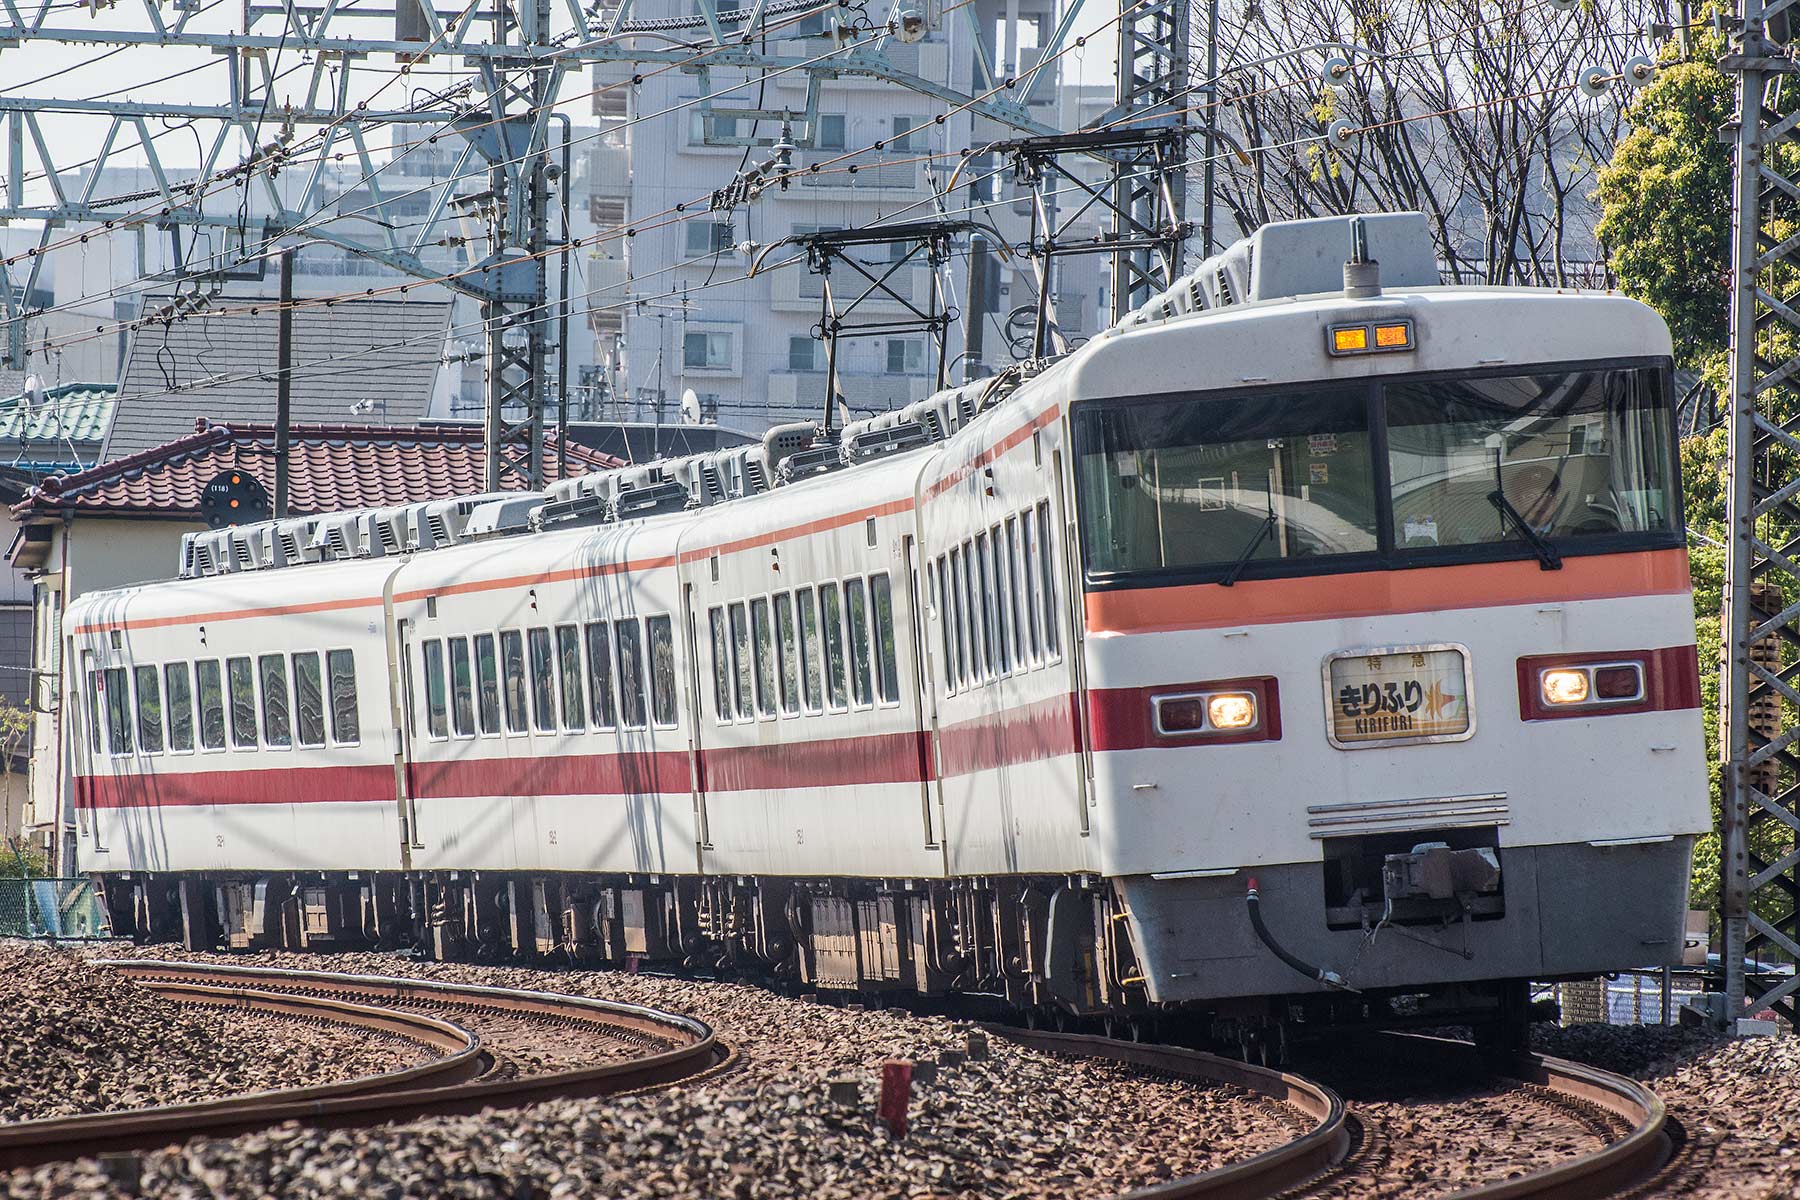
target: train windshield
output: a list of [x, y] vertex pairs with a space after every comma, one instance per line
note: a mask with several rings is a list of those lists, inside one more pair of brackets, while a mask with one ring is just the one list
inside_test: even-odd
[[1499, 376], [1373, 381], [1216, 398], [1191, 396], [1091, 402], [1076, 407], [1079, 495], [1088, 573], [1103, 579], [1155, 573], [1221, 578], [1418, 564], [1436, 560], [1530, 556], [1549, 544], [1576, 554], [1680, 541], [1669, 419], [1661, 373], [1656, 368], [1602, 368]]

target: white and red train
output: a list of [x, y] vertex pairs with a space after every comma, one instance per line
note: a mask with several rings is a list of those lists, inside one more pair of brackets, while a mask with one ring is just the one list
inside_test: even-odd
[[1059, 361], [944, 393], [825, 439], [788, 426], [759, 446], [599, 473], [535, 497], [479, 497], [195, 535], [178, 580], [81, 597], [65, 621], [79, 848], [121, 931], [201, 945], [413, 943], [439, 954], [564, 953], [582, 960], [685, 959], [841, 988], [1001, 992], [1022, 1008], [1133, 1015], [1185, 1004], [1254, 1024], [1272, 1014], [1399, 1016], [1514, 1006], [1522, 981], [1670, 962], [1679, 957], [1692, 841], [1709, 826], [1694, 635], [1669, 395], [1670, 338], [1650, 309], [1613, 295], [1439, 285], [1422, 217], [1387, 213], [1361, 226], [1386, 286], [1342, 267], [1349, 219], [1272, 225], [1209, 262], [1143, 310]]

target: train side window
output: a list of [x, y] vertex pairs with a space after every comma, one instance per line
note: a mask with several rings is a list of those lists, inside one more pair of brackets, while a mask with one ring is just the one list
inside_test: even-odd
[[1041, 647], [1039, 630], [1041, 605], [1039, 599], [1034, 527], [1031, 510], [1027, 510], [1020, 521], [1021, 539], [1021, 590], [1027, 617], [1028, 646], [1033, 663], [1041, 661]]
[[326, 738], [323, 685], [319, 655], [315, 651], [292, 654], [295, 699], [296, 735], [300, 746], [324, 746]]
[[449, 692], [452, 727], [458, 737], [472, 737], [475, 733], [475, 717], [473, 668], [467, 639], [460, 637], [447, 639], [449, 663]]
[[249, 657], [228, 658], [226, 674], [231, 720], [231, 741], [234, 748], [254, 749], [258, 746], [254, 667]]
[[836, 583], [820, 584], [820, 601], [828, 694], [831, 708], [841, 711], [848, 707], [844, 637], [844, 627], [839, 589]]
[[818, 623], [814, 591], [808, 587], [797, 592], [799, 647], [803, 703], [807, 712], [818, 713], [823, 711], [823, 690], [820, 669], [820, 653]]
[[485, 735], [498, 734], [501, 730], [499, 673], [495, 637], [490, 633], [475, 635], [473, 648], [475, 664], [477, 712], [480, 732]]
[[219, 661], [215, 660], [201, 660], [196, 665], [196, 679], [198, 690], [200, 718], [200, 744], [204, 750], [223, 750], [226, 744], [225, 694]]
[[870, 588], [875, 652], [878, 665], [877, 680], [878, 693], [882, 702], [897, 703], [900, 698], [897, 664], [897, 653], [890, 577], [886, 572], [870, 576], [869, 584]]
[[954, 657], [947, 671], [959, 689], [967, 684], [967, 660], [966, 637], [962, 607], [962, 568], [960, 547], [952, 547], [948, 553], [948, 562], [946, 614], [951, 625]]
[[668, 615], [648, 617], [646, 622], [649, 645], [649, 659], [652, 711], [652, 719], [657, 726], [672, 727], [678, 725], [678, 697], [674, 655], [672, 620]]
[[733, 717], [732, 684], [725, 611], [722, 606], [713, 606], [709, 612], [709, 618], [715, 693], [715, 713], [720, 724], [732, 722]]
[[522, 632], [516, 630], [503, 630], [500, 636], [502, 667], [503, 696], [507, 728], [512, 733], [523, 733], [528, 731], [525, 654]]
[[773, 598], [779, 654], [778, 663], [780, 707], [784, 714], [795, 715], [800, 711], [797, 648], [792, 595], [784, 591]]
[[531, 627], [527, 632], [530, 657], [532, 712], [534, 728], [541, 732], [554, 732], [556, 728], [556, 704], [552, 647], [550, 631], [545, 627]]
[[587, 623], [585, 628], [589, 669], [589, 685], [591, 712], [594, 724], [600, 729], [612, 729], [615, 724], [615, 707], [613, 690], [611, 637], [608, 624], [602, 620]]
[[989, 678], [996, 678], [1005, 673], [1005, 662], [1000, 650], [1001, 632], [998, 628], [997, 581], [988, 534], [984, 531], [976, 537], [979, 585], [986, 670]]
[[741, 718], [752, 718], [754, 713], [752, 705], [752, 683], [753, 665], [751, 659], [749, 628], [745, 605], [741, 602], [733, 602], [729, 608], [729, 617], [732, 646], [732, 663], [736, 700], [736, 713]]
[[982, 614], [980, 570], [973, 541], [964, 541], [963, 546], [964, 570], [963, 577], [969, 648], [969, 662], [968, 677], [972, 684], [979, 684], [985, 679], [982, 664], [984, 650], [981, 635]]
[[760, 597], [752, 600], [750, 604], [755, 670], [754, 677], [756, 709], [761, 716], [772, 716], [776, 714], [775, 651], [768, 599]]
[[448, 737], [447, 709], [443, 651], [440, 640], [432, 639], [422, 644], [428, 735], [434, 738]]
[[1046, 499], [1037, 506], [1039, 554], [1043, 595], [1044, 644], [1046, 654], [1053, 659], [1060, 657], [1057, 586], [1050, 506]]
[[941, 554], [932, 564], [931, 577], [932, 602], [938, 611], [938, 637], [943, 643], [943, 656], [938, 667], [938, 675], [943, 676], [943, 694], [948, 695], [956, 692], [956, 651], [950, 647], [950, 639], [956, 638], [956, 630], [950, 629], [950, 592], [943, 582], [945, 578], [945, 566], [950, 560]]
[[559, 679], [561, 687], [563, 726], [568, 731], [584, 731], [586, 727], [586, 715], [583, 694], [584, 687], [580, 630], [574, 625], [561, 625], [556, 628]]
[[989, 543], [992, 549], [996, 614], [996, 629], [1001, 674], [1011, 674], [1013, 662], [1013, 624], [1011, 620], [1011, 602], [1012, 582], [1003, 524], [996, 524], [989, 530]]
[[628, 729], [643, 729], [646, 724], [645, 698], [640, 629], [636, 619], [614, 621], [614, 632], [616, 641], [620, 700], [620, 718], [622, 726]]
[[[357, 744], [360, 740], [360, 726], [354, 657], [352, 650], [342, 649], [329, 651], [327, 657], [331, 706], [332, 735], [335, 742], [342, 744]], [[491, 656], [491, 642], [488, 650]]]
[[115, 755], [131, 754], [133, 747], [129, 691], [129, 683], [126, 670], [122, 668], [109, 668], [104, 671], [104, 687], [106, 694], [108, 726], [108, 743], [111, 753]]
[[155, 666], [141, 666], [133, 669], [138, 746], [145, 753], [160, 753], [163, 748], [163, 710], [159, 674]]
[[102, 700], [103, 689], [100, 674], [93, 665], [95, 656], [92, 651], [84, 651], [82, 655], [83, 668], [87, 689], [89, 739], [91, 752], [95, 754], [104, 753], [103, 735]]
[[852, 578], [844, 582], [844, 589], [849, 636], [852, 695], [857, 706], [867, 706], [873, 703], [872, 665], [871, 660], [866, 592], [863, 579]]
[[288, 687], [286, 658], [279, 653], [259, 656], [259, 669], [263, 715], [264, 742], [271, 747], [289, 747], [292, 743], [291, 711]]
[[165, 700], [168, 722], [168, 744], [171, 752], [190, 752], [194, 750], [194, 715], [193, 711], [190, 668], [186, 662], [167, 663], [164, 668], [165, 686]]
[[1027, 669], [1033, 659], [1029, 656], [1024, 615], [1025, 609], [1030, 606], [1027, 597], [1027, 582], [1021, 558], [1017, 516], [1009, 516], [1005, 522], [1005, 555], [1010, 583], [1007, 593], [1007, 602], [1011, 627], [1015, 662], [1021, 671]]

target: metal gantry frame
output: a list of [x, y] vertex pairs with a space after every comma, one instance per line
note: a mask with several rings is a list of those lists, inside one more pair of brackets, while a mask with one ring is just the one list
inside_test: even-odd
[[[1052, 350], [1049, 340], [1055, 262], [1059, 257], [1102, 253], [1114, 256], [1113, 278], [1132, 278], [1145, 288], [1144, 298], [1171, 286], [1179, 272], [1183, 244], [1191, 228], [1179, 206], [1186, 131], [1167, 124], [1018, 140], [997, 148], [1011, 152], [1015, 180], [1031, 192], [1032, 214], [1027, 249], [1033, 261], [1038, 286], [1031, 356], [1041, 358]], [[1068, 229], [1096, 209], [1111, 214], [1110, 231], [1100, 238], [1065, 239]], [[1149, 176], [1142, 191], [1123, 198], [1117, 176], [1119, 162], [1148, 163]], [[1070, 157], [1111, 159], [1115, 163], [1106, 182], [1091, 182], [1063, 161]], [[1071, 208], [1056, 203], [1056, 195], [1074, 192], [1078, 202]]]
[[[958, 314], [947, 305], [940, 267], [948, 261], [956, 238], [977, 228], [968, 221], [932, 221], [872, 228], [823, 231], [794, 239], [805, 251], [808, 268], [822, 278], [821, 315], [814, 334], [827, 348], [822, 428], [827, 437], [831, 434], [838, 391], [839, 343], [844, 340], [922, 332], [931, 337], [937, 352], [935, 391], [946, 387], [948, 364], [948, 327]], [[895, 287], [895, 276], [920, 265], [929, 266], [930, 297], [923, 305]], [[834, 264], [854, 273], [860, 291], [842, 305], [831, 283]], [[884, 264], [870, 265], [853, 256], [850, 251], [879, 246], [901, 249]], [[887, 302], [900, 308], [900, 316], [854, 319], [857, 311], [867, 304]]]
[[[1096, 122], [1103, 127], [1122, 119], [1125, 128], [1161, 127], [1185, 134], [1189, 127], [1186, 109], [1191, 92], [1189, 0], [1149, 0], [1119, 21], [1119, 64], [1114, 115]], [[1154, 228], [1160, 211], [1177, 215], [1186, 213], [1185, 136], [1166, 144], [1150, 139], [1134, 150], [1114, 155], [1112, 207], [1135, 227]], [[1171, 284], [1180, 272], [1181, 241], [1177, 238], [1170, 247], [1137, 246], [1115, 255], [1111, 287], [1112, 317], [1115, 322]]]
[[1729, 1030], [1752, 1010], [1770, 1009], [1800, 1027], [1800, 974], [1761, 976], [1745, 967], [1746, 956], [1772, 950], [1800, 961], [1800, 856], [1795, 835], [1800, 825], [1800, 583], [1800, 355], [1800, 316], [1791, 298], [1800, 268], [1800, 236], [1791, 232], [1800, 208], [1800, 113], [1780, 95], [1800, 71], [1787, 46], [1770, 39], [1770, 21], [1786, 19], [1796, 0], [1741, 0], [1742, 28], [1722, 65], [1737, 76], [1731, 283], [1728, 529], [1721, 691], [1721, 910], [1725, 1003], [1722, 1017]]

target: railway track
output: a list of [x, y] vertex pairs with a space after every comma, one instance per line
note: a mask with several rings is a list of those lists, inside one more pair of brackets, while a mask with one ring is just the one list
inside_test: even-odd
[[82, 1156], [163, 1147], [197, 1136], [229, 1136], [292, 1121], [323, 1127], [362, 1126], [427, 1115], [465, 1113], [559, 1098], [606, 1096], [685, 1080], [728, 1064], [732, 1054], [705, 1025], [690, 1018], [635, 1005], [528, 990], [324, 972], [129, 959], [103, 961], [158, 994], [180, 1002], [247, 1009], [305, 1020], [334, 1022], [414, 1042], [430, 1057], [406, 1068], [325, 1084], [256, 1092], [222, 1099], [0, 1125], [0, 1170]]

